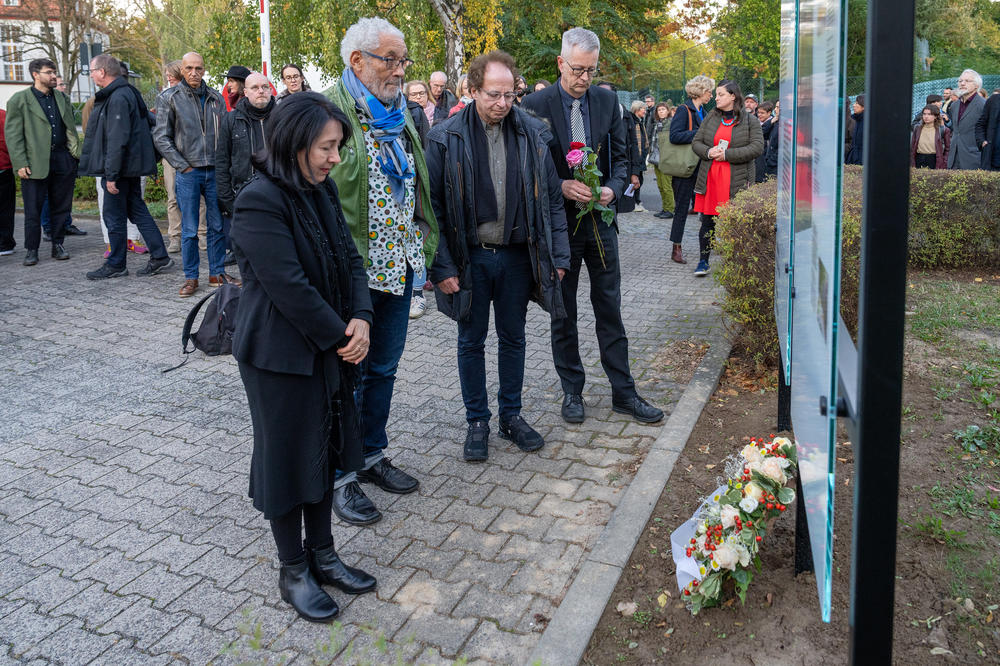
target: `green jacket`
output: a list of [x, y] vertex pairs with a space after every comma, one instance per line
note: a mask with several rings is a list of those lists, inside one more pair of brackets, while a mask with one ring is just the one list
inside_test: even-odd
[[[351, 140], [340, 149], [341, 163], [333, 168], [330, 173], [338, 187], [341, 205], [358, 251], [368, 267], [368, 196], [369, 192], [367, 156], [363, 134], [355, 108], [355, 100], [341, 82], [324, 92], [345, 114], [350, 122], [352, 133]], [[423, 234], [423, 248], [426, 266], [431, 266], [439, 241], [439, 228], [431, 203], [427, 169], [421, 141], [409, 112], [406, 112], [406, 132], [412, 145], [416, 172], [416, 201], [414, 217]]]
[[[45, 179], [49, 176], [52, 130], [49, 121], [30, 87], [13, 95], [8, 102], [5, 130], [5, 137], [14, 173], [25, 166], [31, 169], [30, 179]], [[55, 99], [65, 125], [67, 134], [67, 146], [73, 157], [79, 159], [81, 146], [77, 132], [73, 110], [69, 97], [64, 93], [54, 90]]]

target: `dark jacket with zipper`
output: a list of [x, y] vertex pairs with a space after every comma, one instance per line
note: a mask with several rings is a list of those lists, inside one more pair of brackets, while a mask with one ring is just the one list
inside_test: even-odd
[[149, 121], [149, 112], [138, 91], [122, 77], [118, 77], [95, 94], [93, 110], [90, 116], [84, 141], [78, 171], [80, 176], [104, 177], [107, 181], [116, 182], [123, 177], [138, 177], [155, 174], [156, 170], [156, 161]]
[[275, 102], [272, 97], [264, 114], [254, 114], [248, 99], [241, 98], [233, 111], [223, 116], [220, 126], [215, 161], [217, 194], [220, 211], [227, 216], [232, 216], [235, 199], [241, 190], [253, 177], [255, 173], [252, 157], [258, 151], [264, 148], [264, 123], [269, 113], [273, 110]]
[[[755, 160], [764, 150], [764, 140], [759, 120], [753, 114], [741, 108], [734, 117], [737, 121], [732, 128], [732, 137], [726, 151], [725, 159], [730, 165], [730, 198], [739, 191], [755, 184]], [[694, 191], [699, 194], [705, 194], [709, 170], [713, 161], [708, 158], [708, 152], [715, 144], [714, 137], [723, 119], [722, 113], [714, 108], [705, 118], [692, 142], [692, 148], [701, 160]]]
[[[995, 151], [994, 147], [1000, 126], [1000, 94], [994, 93], [987, 100], [975, 127], [975, 142], [981, 151], [981, 168], [987, 170], [996, 170], [999, 168], [993, 164], [999, 160], [994, 160]], [[984, 140], [988, 143], [983, 147]]]
[[[521, 177], [522, 200], [518, 204], [527, 220], [528, 244], [535, 284], [533, 299], [555, 318], [566, 316], [556, 269], [570, 269], [570, 252], [561, 182], [549, 150], [550, 133], [545, 122], [514, 106], [504, 121], [513, 124], [520, 164], [517, 170]], [[468, 262], [468, 248], [479, 245], [477, 218], [473, 148], [475, 139], [473, 135], [475, 102], [443, 123], [434, 125], [429, 135], [426, 155], [432, 206], [441, 229], [443, 242], [439, 244], [436, 258], [430, 273], [433, 282], [438, 283], [450, 277], [458, 277], [462, 289]], [[508, 149], [508, 157], [515, 151]]]
[[211, 89], [202, 81], [198, 89], [192, 89], [185, 81], [181, 82], [161, 92], [156, 99], [156, 125], [153, 135], [155, 146], [162, 156], [180, 173], [188, 168], [214, 167], [220, 122], [226, 112], [224, 100], [218, 91]]

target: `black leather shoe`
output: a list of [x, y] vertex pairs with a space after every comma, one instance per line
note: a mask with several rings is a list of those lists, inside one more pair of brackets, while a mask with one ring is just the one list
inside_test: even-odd
[[488, 423], [485, 421], [473, 421], [468, 424], [467, 436], [464, 444], [463, 457], [466, 462], [482, 462], [488, 460], [488, 443], [490, 432]]
[[23, 263], [24, 266], [32, 266], [38, 263], [38, 250], [27, 250]]
[[309, 567], [313, 575], [321, 584], [332, 585], [344, 592], [350, 594], [362, 594], [375, 589], [377, 582], [375, 578], [362, 570], [348, 566], [340, 559], [333, 545], [326, 548], [317, 549], [305, 548]]
[[571, 394], [567, 393], [564, 397], [561, 413], [564, 420], [568, 423], [583, 423], [585, 419], [585, 410], [581, 394]]
[[662, 410], [653, 406], [637, 395], [625, 399], [613, 398], [613, 412], [628, 414], [638, 421], [646, 423], [653, 423], [658, 422], [663, 419], [664, 413]]
[[60, 260], [66, 260], [70, 259], [70, 255], [64, 248], [62, 244], [53, 244], [52, 246], [51, 255], [53, 259]]
[[335, 619], [339, 613], [339, 608], [337, 604], [322, 588], [311, 572], [309, 564], [304, 559], [301, 563], [281, 566], [279, 574], [279, 588], [281, 598], [292, 606], [301, 617], [312, 622], [328, 623]]
[[354, 481], [335, 489], [333, 497], [333, 510], [340, 519], [349, 524], [361, 526], [373, 524], [381, 519], [382, 515], [361, 489], [358, 483]]
[[514, 442], [522, 451], [529, 452], [536, 451], [544, 446], [544, 438], [528, 424], [524, 420], [520, 415], [516, 415], [506, 421], [501, 421], [499, 427], [499, 434], [501, 438]]
[[357, 472], [358, 481], [365, 483], [373, 483], [387, 492], [398, 494], [406, 494], [414, 492], [419, 486], [419, 481], [410, 475], [395, 467], [388, 458], [383, 458], [371, 468]]
[[83, 230], [79, 228], [74, 224], [70, 224], [65, 231], [65, 235], [70, 236], [85, 236], [88, 232]]

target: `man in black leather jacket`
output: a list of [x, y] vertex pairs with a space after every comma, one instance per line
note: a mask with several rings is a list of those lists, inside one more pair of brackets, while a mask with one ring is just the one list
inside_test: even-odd
[[255, 172], [252, 156], [264, 147], [264, 124], [274, 107], [275, 103], [268, 80], [264, 75], [254, 72], [247, 77], [244, 90], [245, 96], [237, 103], [233, 112], [225, 115], [221, 121], [215, 163], [219, 208], [224, 217], [231, 217], [235, 200], [240, 191], [253, 177]]

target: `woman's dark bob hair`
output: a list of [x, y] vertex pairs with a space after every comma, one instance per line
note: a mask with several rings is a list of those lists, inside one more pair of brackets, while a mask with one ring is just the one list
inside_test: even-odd
[[744, 109], [744, 97], [741, 88], [737, 82], [733, 80], [723, 80], [718, 85], [718, 87], [722, 87], [735, 97], [733, 111], [736, 117], [736, 121], [738, 124], [741, 113]]
[[315, 186], [302, 175], [298, 157], [302, 151], [308, 151], [320, 136], [329, 121], [334, 120], [342, 125], [343, 135], [341, 146], [351, 137], [351, 126], [345, 114], [325, 96], [316, 92], [304, 91], [287, 97], [273, 109], [267, 121], [266, 129], [268, 152], [256, 160], [267, 174], [285, 188], [296, 190], [304, 190]]

